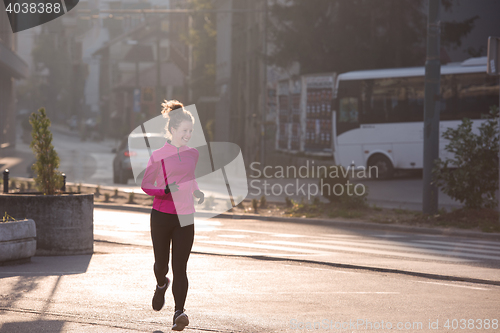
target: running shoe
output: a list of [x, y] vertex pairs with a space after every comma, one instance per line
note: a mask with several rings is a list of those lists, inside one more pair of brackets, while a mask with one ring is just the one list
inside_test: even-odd
[[164, 295], [170, 284], [170, 280], [167, 276], [165, 286], [161, 289], [157, 284], [156, 289], [154, 295], [152, 299], [152, 306], [155, 311], [160, 311], [162, 308], [164, 304], [165, 300]]
[[177, 331], [182, 331], [185, 327], [189, 325], [189, 320], [187, 315], [181, 310], [177, 310], [174, 315], [173, 319], [173, 323], [172, 330]]

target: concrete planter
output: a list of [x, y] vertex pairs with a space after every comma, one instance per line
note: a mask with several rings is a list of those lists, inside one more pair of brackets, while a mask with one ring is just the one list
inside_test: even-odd
[[6, 222], [0, 222], [0, 265], [11, 263], [9, 262], [28, 261], [36, 253], [36, 229], [35, 222], [30, 219]]
[[26, 194], [4, 194], [0, 195], [0, 213], [6, 212], [17, 219], [28, 218], [36, 221], [36, 255], [68, 255], [89, 254], [93, 254], [93, 194], [72, 194], [52, 195]]

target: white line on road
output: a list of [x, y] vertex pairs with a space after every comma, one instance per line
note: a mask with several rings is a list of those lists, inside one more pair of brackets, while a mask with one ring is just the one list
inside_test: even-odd
[[[463, 252], [458, 250], [454, 251], [449, 246], [429, 245], [410, 243], [400, 244], [388, 243], [376, 244], [379, 242], [364, 242], [362, 243], [356, 242], [338, 241], [330, 240], [316, 240], [315, 242], [344, 245], [350, 245], [365, 248], [377, 248], [397, 250], [405, 252], [427, 253], [434, 255], [446, 255], [484, 259], [500, 260], [500, 256], [490, 255], [475, 254]], [[495, 254], [496, 251], [474, 249], [473, 252]], [[469, 250], [468, 248], [463, 250]]]
[[463, 241], [465, 242], [463, 243], [478, 244], [488, 244], [496, 246], [499, 246], [500, 244], [500, 242], [496, 241], [492, 241], [478, 240], [473, 240], [467, 239]]
[[489, 249], [494, 250], [489, 252], [496, 252], [500, 253], [500, 245], [496, 246], [492, 246], [480, 244], [471, 244], [460, 242], [452, 242], [442, 241], [422, 240], [416, 240], [415, 242], [423, 243], [438, 244], [439, 244], [458, 247], [469, 247], [474, 249], [475, 252], [479, 250], [475, 250], [476, 248], [483, 249]]
[[334, 245], [314, 244], [304, 243], [285, 241], [259, 241], [260, 243], [264, 243], [282, 245], [287, 245], [293, 247], [313, 247], [318, 249], [337, 250], [347, 252], [352, 252], [368, 254], [374, 254], [394, 256], [401, 257], [421, 259], [434, 260], [445, 261], [464, 262], [471, 261], [469, 260], [460, 258], [446, 257], [447, 258], [436, 256], [427, 255], [423, 255], [408, 253], [403, 253], [391, 251], [384, 251], [372, 249], [362, 249], [352, 247], [356, 244], [348, 243], [352, 246], [338, 246]]
[[279, 294], [283, 295], [290, 294], [369, 294], [392, 295], [397, 295], [401, 292], [357, 292], [353, 291], [353, 292], [329, 291], [321, 291], [315, 292], [311, 291], [299, 292], [301, 291], [291, 292], [281, 292], [277, 291], [263, 292], [253, 292], [255, 291], [247, 292], [243, 292], [239, 291], [237, 292], [233, 290], [229, 291], [223, 291], [219, 292], [215, 291], [202, 291], [190, 290], [190, 293], [201, 294], [236, 294], [253, 295], [260, 294], [258, 295]]
[[312, 254], [322, 253], [322, 251], [310, 250], [302, 249], [298, 249], [295, 247], [287, 247], [268, 245], [249, 243], [232, 242], [226, 241], [205, 241], [203, 240], [199, 242], [217, 245], [231, 246], [242, 247], [255, 248], [268, 250], [272, 250], [292, 252], [299, 252], [304, 253], [304, 252]]
[[467, 286], [450, 284], [444, 283], [435, 282], [423, 281], [417, 281], [415, 282], [421, 283], [434, 284], [446, 286], [464, 288], [478, 290], [490, 290], [485, 288]]

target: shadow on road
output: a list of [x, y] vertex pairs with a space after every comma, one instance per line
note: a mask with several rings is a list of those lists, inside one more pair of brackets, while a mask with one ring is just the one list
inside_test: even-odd
[[18, 322], [4, 323], [0, 328], [0, 333], [25, 332], [54, 332], [52, 333], [62, 332], [65, 322], [56, 320], [37, 320], [35, 321]]

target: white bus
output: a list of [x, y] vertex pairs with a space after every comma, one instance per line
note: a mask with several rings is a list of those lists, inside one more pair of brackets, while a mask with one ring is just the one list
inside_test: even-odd
[[[378, 178], [384, 179], [391, 178], [395, 170], [423, 169], [424, 78], [425, 67], [389, 69], [356, 71], [338, 75], [334, 98], [335, 122], [333, 129], [333, 144], [335, 163], [344, 167], [364, 168], [378, 171]], [[450, 64], [441, 66], [441, 81], [440, 138], [439, 148], [441, 159], [446, 157], [445, 147], [447, 143], [441, 136], [448, 127], [456, 127], [464, 117], [474, 120], [474, 131], [481, 124], [483, 116], [488, 114], [490, 106], [499, 104], [499, 91], [498, 78], [486, 75], [486, 57], [468, 59], [461, 63]]]

